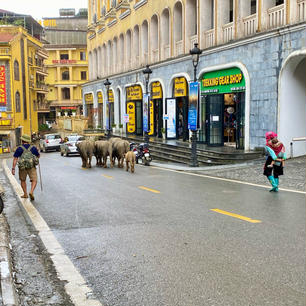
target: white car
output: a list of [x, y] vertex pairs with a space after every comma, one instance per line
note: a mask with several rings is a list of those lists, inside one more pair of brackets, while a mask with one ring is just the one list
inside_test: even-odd
[[84, 138], [86, 137], [79, 135], [70, 135], [64, 138], [67, 140], [60, 144], [60, 152], [61, 156], [65, 156], [67, 157], [70, 155], [75, 154], [79, 154], [79, 152], [77, 150], [76, 144], [86, 139]]
[[59, 134], [45, 134], [41, 140], [40, 138], [40, 145], [39, 143], [40, 149], [40, 151], [45, 153], [46, 152], [52, 150], [60, 151], [60, 143], [62, 142], [61, 135]]

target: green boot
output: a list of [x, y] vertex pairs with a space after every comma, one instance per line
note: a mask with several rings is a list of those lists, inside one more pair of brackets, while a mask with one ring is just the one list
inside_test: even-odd
[[277, 192], [278, 192], [279, 178], [274, 178], [276, 187], [274, 191]]
[[271, 175], [272, 176], [268, 176], [268, 179], [272, 186], [272, 189], [269, 191], [272, 192], [276, 191], [277, 186], [275, 180], [275, 178]]

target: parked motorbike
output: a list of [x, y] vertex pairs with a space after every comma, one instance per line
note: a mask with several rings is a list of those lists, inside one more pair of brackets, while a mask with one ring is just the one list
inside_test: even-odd
[[130, 146], [131, 152], [132, 150], [135, 155], [136, 159], [136, 164], [138, 164], [140, 159], [142, 160], [142, 164], [146, 165], [144, 166], [149, 166], [151, 161], [152, 161], [152, 157], [147, 143], [142, 143], [138, 145], [134, 143], [131, 143]]

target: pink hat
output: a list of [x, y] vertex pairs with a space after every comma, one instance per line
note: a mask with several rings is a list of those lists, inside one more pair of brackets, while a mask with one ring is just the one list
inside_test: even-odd
[[270, 140], [277, 137], [277, 134], [271, 131], [267, 132], [266, 132], [265, 136], [266, 140]]

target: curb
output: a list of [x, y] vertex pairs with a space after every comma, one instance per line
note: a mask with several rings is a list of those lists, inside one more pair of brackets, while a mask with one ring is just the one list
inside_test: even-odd
[[9, 247], [8, 226], [7, 221], [3, 215], [0, 215], [0, 277], [1, 291], [3, 306], [18, 306], [17, 298], [12, 275], [12, 269], [10, 249]]

